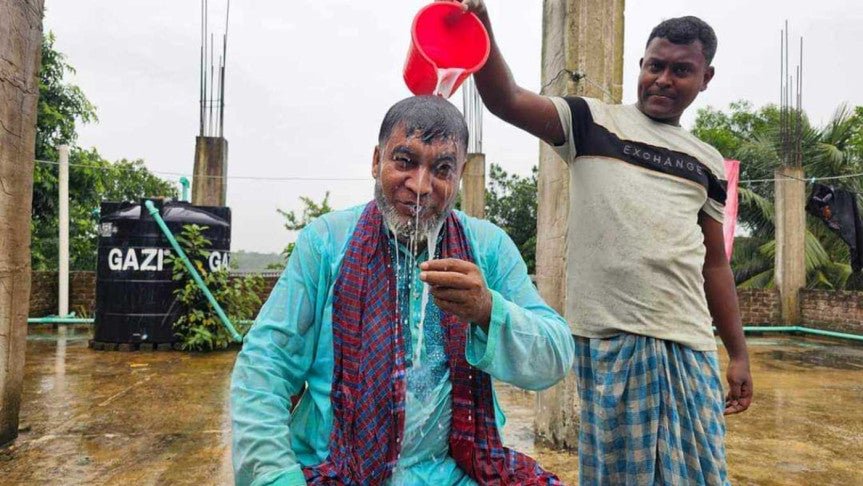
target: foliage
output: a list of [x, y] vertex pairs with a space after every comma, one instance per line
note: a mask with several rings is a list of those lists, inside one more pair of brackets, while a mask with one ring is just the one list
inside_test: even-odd
[[[714, 146], [726, 157], [741, 161], [741, 180], [774, 179], [774, 170], [780, 166], [779, 108], [770, 104], [756, 111], [749, 102], [740, 101], [730, 104], [726, 112], [709, 108], [699, 110], [693, 131], [695, 135]], [[773, 287], [774, 280], [775, 231], [773, 220], [774, 181], [767, 181], [741, 185], [738, 220], [747, 237], [737, 239], [731, 264], [737, 284], [742, 288]], [[863, 173], [863, 110], [860, 106], [853, 111], [841, 106], [829, 122], [821, 128], [812, 126], [807, 117], [803, 113], [801, 159], [806, 177], [825, 177]], [[807, 216], [806, 254], [807, 286], [811, 288], [859, 288], [859, 279], [851, 277], [847, 246], [820, 221]], [[859, 193], [863, 191], [863, 177], [832, 180], [829, 184]]]
[[[300, 199], [304, 206], [299, 216], [293, 211], [276, 210], [285, 218], [284, 227], [290, 231], [300, 231], [315, 219], [334, 210], [329, 206], [329, 199], [330, 193], [327, 191], [321, 203], [317, 203], [310, 198], [302, 195]], [[295, 242], [291, 242], [285, 247], [281, 253], [282, 262], [278, 263], [272, 263], [267, 266], [268, 269], [278, 269], [280, 270], [284, 268], [295, 246]]]
[[[227, 268], [211, 271], [208, 265], [211, 243], [203, 234], [206, 228], [198, 225], [185, 225], [183, 231], [177, 236], [177, 240], [208, 288], [240, 334], [245, 334], [249, 326], [239, 321], [252, 319], [261, 302], [259, 295], [265, 285], [262, 277], [255, 275], [238, 278], [230, 278]], [[183, 350], [202, 351], [209, 351], [227, 348], [232, 341], [231, 336], [224, 327], [215, 311], [188, 271], [179, 255], [174, 255], [172, 259], [173, 271], [173, 280], [181, 282], [181, 287], [175, 290], [176, 301], [182, 308], [182, 313], [173, 326]]]
[[[70, 267], [74, 270], [95, 270], [96, 250], [96, 226], [99, 218], [94, 212], [102, 200], [126, 201], [148, 196], [177, 197], [173, 184], [155, 176], [148, 171], [141, 160], [122, 160], [112, 163], [104, 159], [95, 148], [85, 150], [74, 146], [77, 139], [77, 124], [97, 121], [95, 108], [79, 87], [65, 81], [64, 75], [76, 72], [68, 63], [64, 55], [54, 49], [54, 35], [48, 32], [43, 39], [36, 141], [36, 160], [54, 162], [58, 156], [56, 147], [64, 143], [71, 146], [69, 180], [70, 218]], [[58, 168], [56, 164], [35, 163], [31, 227], [32, 243], [32, 266], [34, 270], [57, 269], [58, 211]]]
[[535, 273], [537, 217], [537, 182], [538, 168], [534, 166], [529, 177], [524, 177], [507, 174], [498, 164], [491, 164], [486, 192], [486, 219], [500, 227], [511, 237], [520, 251], [528, 267], [528, 273]]
[[78, 86], [64, 82], [65, 73], [74, 74], [76, 70], [66, 61], [66, 56], [54, 49], [55, 35], [50, 32], [43, 36], [40, 76], [40, 88], [37, 119], [36, 152], [37, 159], [48, 160], [57, 160], [56, 147], [61, 144], [74, 144], [77, 138], [76, 122], [86, 123], [97, 121], [96, 108], [87, 98]]
[[[155, 176], [148, 171], [141, 160], [130, 161], [125, 159], [112, 163], [102, 158], [96, 149], [85, 150], [73, 147], [70, 154], [69, 188], [70, 234], [70, 268], [74, 270], [93, 270], [96, 266], [98, 209], [101, 201], [134, 201], [144, 197], [176, 197], [177, 193], [174, 185]], [[39, 190], [34, 185], [34, 202], [31, 223], [32, 244], [31, 255], [34, 270], [57, 269], [58, 207], [57, 167], [37, 164], [37, 173], [46, 167], [39, 176]], [[41, 200], [49, 200], [51, 204], [42, 204], [37, 209], [36, 198], [37, 191]]]

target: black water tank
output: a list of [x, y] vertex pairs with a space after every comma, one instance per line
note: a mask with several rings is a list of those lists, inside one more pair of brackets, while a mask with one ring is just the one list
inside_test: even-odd
[[[180, 285], [172, 279], [173, 269], [171, 258], [174, 252], [169, 242], [143, 204], [143, 200], [139, 203], [102, 202], [100, 215], [97, 273], [94, 342], [99, 343], [163, 344], [176, 342], [172, 327], [180, 312], [174, 292]], [[212, 271], [229, 264], [231, 211], [228, 207], [194, 206], [187, 202], [154, 200], [155, 205], [172, 233], [178, 237], [184, 225], [193, 224], [207, 227], [203, 234], [212, 242], [209, 266]]]

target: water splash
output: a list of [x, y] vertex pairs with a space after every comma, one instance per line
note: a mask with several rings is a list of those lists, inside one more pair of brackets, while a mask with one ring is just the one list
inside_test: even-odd
[[[414, 269], [416, 265], [415, 260], [418, 248], [420, 235], [419, 230], [420, 214], [422, 211], [421, 198], [423, 183], [425, 172], [420, 169], [416, 200], [416, 204], [414, 208], [415, 217], [414, 232], [411, 238], [411, 245], [410, 250], [412, 261], [410, 267], [411, 271], [410, 292], [411, 298], [413, 298], [414, 282]], [[418, 323], [418, 332], [417, 345], [414, 350], [414, 356], [413, 365], [417, 367], [421, 367], [421, 358], [424, 329], [424, 306], [421, 310], [421, 315]]]
[[[414, 363], [417, 367], [421, 366], [421, 351], [423, 347], [424, 331], [424, 324], [426, 312], [430, 297], [430, 287], [428, 283], [423, 282], [423, 291], [421, 301], [420, 317], [418, 333], [418, 344], [415, 353]], [[438, 236], [442, 226], [442, 221], [428, 231], [426, 237], [428, 261], [435, 259], [437, 248], [437, 244]]]
[[[395, 283], [396, 305], [396, 318], [397, 322], [401, 321], [400, 294], [402, 269], [401, 267], [399, 257], [400, 250], [399, 249], [398, 234], [395, 228], [390, 225], [389, 229], [392, 235], [392, 240], [395, 250]], [[398, 326], [396, 326], [398, 333]]]
[[437, 68], [437, 85], [433, 94], [448, 98], [452, 95], [455, 90], [455, 86], [458, 80], [466, 70], [462, 68]]

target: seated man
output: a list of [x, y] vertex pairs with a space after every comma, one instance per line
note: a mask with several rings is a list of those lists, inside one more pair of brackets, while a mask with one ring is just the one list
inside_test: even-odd
[[[491, 377], [530, 390], [545, 389], [560, 380], [571, 367], [575, 348], [567, 323], [539, 297], [516, 246], [500, 228], [453, 210], [466, 157], [468, 130], [459, 110], [441, 97], [412, 97], [396, 103], [385, 116], [373, 157], [374, 200], [362, 206], [321, 216], [301, 232], [286, 269], [245, 340], [232, 377], [233, 456], [236, 484], [404, 484], [451, 485], [494, 484], [560, 484], [555, 476], [541, 469], [532, 459], [502, 446], [499, 432], [504, 419], [494, 397]], [[302, 392], [298, 405], [291, 411], [291, 397]]]

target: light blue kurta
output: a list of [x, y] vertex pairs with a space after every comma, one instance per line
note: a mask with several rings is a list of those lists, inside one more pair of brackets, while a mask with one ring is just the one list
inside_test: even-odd
[[[333, 371], [332, 315], [333, 289], [347, 245], [364, 207], [360, 206], [320, 217], [300, 233], [290, 261], [244, 342], [232, 376], [231, 397], [235, 482], [240, 485], [305, 485], [301, 467], [319, 464], [327, 457], [333, 419], [330, 397]], [[560, 380], [571, 367], [575, 347], [566, 322], [542, 301], [529, 278], [518, 249], [504, 232], [493, 224], [458, 213], [477, 263], [492, 294], [492, 314], [488, 335], [473, 325], [465, 349], [467, 362], [495, 378], [525, 389], [545, 389]], [[436, 306], [427, 306], [421, 364], [409, 368], [404, 437], [398, 466], [391, 482], [395, 484], [472, 484], [448, 454], [448, 439], [451, 410], [451, 388]], [[422, 288], [415, 265], [410, 276], [401, 280], [402, 310], [411, 332], [407, 357], [418, 343]], [[290, 397], [302, 391], [304, 384], [309, 385], [296, 409], [290, 414]], [[499, 429], [505, 418], [495, 402]], [[428, 258], [425, 252], [417, 258], [417, 264]], [[400, 263], [404, 266], [405, 251], [401, 250]]]

